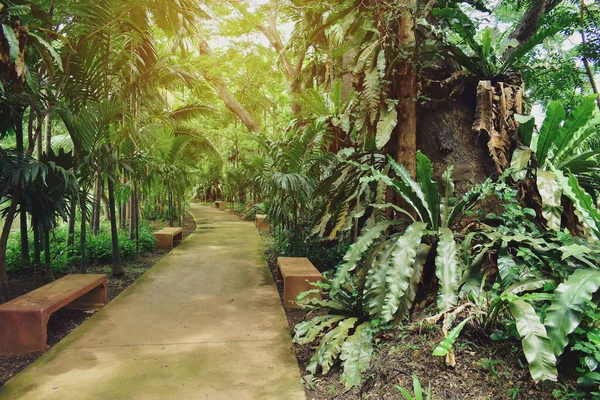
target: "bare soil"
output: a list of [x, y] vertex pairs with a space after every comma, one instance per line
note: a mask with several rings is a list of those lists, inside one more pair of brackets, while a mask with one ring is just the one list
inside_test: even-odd
[[[364, 399], [404, 399], [397, 387], [402, 387], [413, 393], [413, 373], [417, 376], [425, 390], [430, 386], [432, 398], [457, 400], [470, 399], [554, 399], [552, 391], [556, 386], [535, 385], [531, 379], [521, 350], [517, 343], [492, 341], [487, 337], [466, 327], [455, 345], [456, 365], [453, 369], [447, 366], [443, 357], [432, 357], [433, 350], [444, 337], [439, 327], [414, 324], [383, 331], [378, 335], [370, 369], [364, 374], [362, 386], [348, 391], [341, 381], [341, 369], [334, 367], [331, 372], [324, 376], [309, 377], [306, 368], [319, 343], [306, 345], [292, 344], [301, 372], [304, 376], [304, 386], [307, 399], [312, 400], [335, 399], [353, 400]], [[268, 234], [262, 233], [266, 259], [275, 281], [277, 274], [276, 254], [268, 247], [272, 239]], [[306, 318], [306, 312], [298, 309], [285, 309], [291, 332], [296, 324]], [[283, 285], [280, 281], [277, 285], [283, 307]], [[575, 382], [569, 379], [565, 387], [574, 388]], [[413, 321], [420, 321], [423, 316], [413, 315]]]
[[[124, 262], [125, 276], [115, 277], [111, 275], [110, 265], [93, 264], [88, 267], [88, 274], [108, 274], [108, 300], [111, 301], [140, 277], [158, 261], [166, 252], [162, 250], [156, 249], [154, 251], [141, 255], [140, 261]], [[48, 344], [50, 348], [56, 344], [82, 323], [90, 317], [94, 312], [62, 309], [53, 313], [48, 323]], [[46, 352], [36, 352], [24, 355], [0, 356], [0, 387], [16, 374], [42, 356]], [[34, 290], [32, 275], [28, 271], [9, 273], [9, 281], [12, 297], [15, 298]], [[197, 229], [193, 216], [187, 214], [184, 221], [183, 234], [184, 239]], [[152, 228], [159, 229], [164, 226], [164, 222], [156, 221], [151, 221]], [[77, 267], [73, 267], [67, 273], [79, 273]]]

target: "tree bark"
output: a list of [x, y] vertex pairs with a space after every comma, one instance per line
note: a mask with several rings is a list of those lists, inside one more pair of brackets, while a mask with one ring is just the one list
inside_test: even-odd
[[[398, 162], [405, 166], [412, 176], [416, 177], [416, 140], [417, 118], [416, 114], [417, 96], [417, 83], [411, 59], [400, 61], [397, 66], [397, 72], [395, 78], [395, 89], [398, 100], [397, 110], [398, 118], [398, 122], [394, 131], [396, 146], [396, 152], [395, 157]], [[399, 47], [407, 49], [414, 55], [415, 45], [415, 28], [414, 17], [410, 12], [416, 12], [416, 0], [403, 0], [402, 3], [405, 10], [399, 22], [398, 37]]]
[[[248, 111], [232, 94], [227, 87], [223, 78], [219, 72], [214, 72], [210, 73], [205, 71], [203, 75], [206, 80], [209, 84], [217, 93], [228, 109], [234, 113], [244, 124], [249, 130], [255, 132], [260, 130], [260, 125]], [[208, 44], [204, 39], [200, 39], [199, 47], [201, 54], [205, 55], [212, 59], [216, 57], [214, 53]], [[215, 65], [216, 69], [219, 67]]]
[[45, 140], [45, 151], [48, 155], [50, 153], [52, 146], [51, 147], [52, 133], [52, 121], [50, 113], [46, 118]]
[[[30, 252], [29, 246], [27, 212], [23, 209], [19, 211], [20, 223], [20, 232], [21, 252], [21, 256], [24, 263], [28, 264], [30, 260], [29, 252]], [[23, 123], [23, 119], [22, 112], [18, 110], [19, 114], [15, 117], [15, 127], [16, 149], [19, 153], [24, 153], [24, 142]]]
[[582, 46], [583, 50], [582, 59], [586, 73], [590, 82], [593, 92], [597, 95], [596, 100], [597, 104], [600, 110], [600, 98], [598, 95], [598, 89], [595, 80], [594, 74], [587, 58], [586, 54], [587, 44], [587, 40], [585, 32], [585, 1], [581, 0], [580, 5], [580, 33], [582, 41]]
[[84, 192], [81, 197], [81, 214], [80, 241], [80, 251], [81, 255], [80, 268], [80, 272], [84, 275], [87, 271], [87, 253], [86, 248], [87, 230], [87, 226], [86, 199], [88, 193]]
[[113, 276], [124, 276], [124, 271], [120, 257], [119, 248], [118, 233], [116, 217], [115, 197], [114, 190], [114, 183], [111, 178], [108, 178], [108, 186], [109, 208], [111, 231], [113, 260], [112, 271]]
[[21, 192], [21, 188], [18, 184], [13, 191], [11, 202], [6, 214], [4, 224], [0, 238], [0, 304], [4, 303], [10, 300], [10, 296], [7, 273], [7, 266], [6, 257], [7, 245], [12, 225], [16, 212], [19, 201], [20, 203]]
[[70, 212], [68, 226], [68, 231], [67, 246], [72, 247], [74, 244], [75, 226], [76, 220], [77, 200], [74, 196], [71, 200], [70, 205]]

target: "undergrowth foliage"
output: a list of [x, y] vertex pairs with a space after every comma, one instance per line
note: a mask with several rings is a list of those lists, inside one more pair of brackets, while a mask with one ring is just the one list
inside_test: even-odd
[[[354, 221], [361, 225], [360, 233], [331, 277], [311, 292], [321, 291], [323, 301], [299, 295], [298, 302], [310, 311], [327, 310], [327, 314], [309, 319], [296, 327], [295, 342], [309, 343], [320, 338], [319, 345], [308, 367], [310, 374], [327, 373], [336, 359], [340, 359], [344, 368], [343, 379], [348, 387], [359, 385], [372, 353], [372, 339], [380, 329], [403, 323], [409, 316], [417, 297], [424, 298], [434, 289], [437, 293], [437, 314], [426, 319], [429, 324], [442, 321], [445, 338], [435, 350], [433, 356], [444, 356], [449, 365], [456, 363], [452, 346], [467, 323], [497, 338], [519, 338], [533, 379], [557, 381], [557, 365], [570, 339], [582, 320], [582, 310], [600, 286], [600, 249], [598, 245], [564, 231], [548, 230], [536, 217], [536, 212], [521, 205], [518, 200], [519, 193], [510, 176], [515, 170], [508, 170], [497, 182], [487, 181], [455, 199], [451, 165], [443, 174], [440, 182], [434, 182], [431, 163], [423, 154], [417, 153], [417, 179], [413, 180], [403, 167], [390, 158], [383, 169], [347, 160], [337, 168], [343, 172], [350, 166], [361, 173], [359, 182], [374, 193], [383, 187], [391, 189], [403, 200], [404, 208], [382, 202], [383, 196], [377, 196]], [[400, 218], [388, 220], [380, 213], [386, 209], [394, 211]], [[320, 226], [332, 226], [331, 213], [324, 213]], [[484, 199], [496, 204], [494, 212], [485, 212]], [[498, 332], [512, 326], [514, 334], [501, 336]], [[344, 186], [331, 179], [330, 185]], [[433, 277], [431, 281], [423, 282], [425, 276]], [[426, 269], [435, 273], [425, 275]]]

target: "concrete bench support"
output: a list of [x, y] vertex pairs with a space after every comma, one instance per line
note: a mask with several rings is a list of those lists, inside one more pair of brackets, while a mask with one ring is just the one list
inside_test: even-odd
[[255, 218], [255, 222], [256, 228], [260, 231], [270, 231], [270, 226], [266, 221], [267, 216], [262, 214], [257, 214]]
[[171, 250], [180, 243], [182, 242], [183, 238], [183, 229], [179, 227], [167, 227], [153, 233], [154, 237], [157, 239], [156, 246], [157, 248], [167, 250]]
[[[283, 281], [284, 289], [284, 308], [301, 308], [295, 302], [297, 296], [301, 293], [316, 288], [308, 282], [315, 282], [322, 281], [322, 275], [314, 266], [308, 258], [300, 257], [279, 257], [277, 261], [278, 265], [278, 281]], [[321, 298], [320, 294], [311, 294], [308, 298]]]
[[215, 204], [216, 208], [220, 210], [227, 210], [229, 207], [229, 203], [225, 201], [216, 201]]
[[107, 279], [105, 274], [74, 274], [66, 276], [0, 306], [0, 354], [4, 355], [13, 354], [23, 354], [36, 351], [47, 351], [47, 324], [51, 314], [62, 308], [85, 310], [96, 310], [104, 306], [107, 302]]

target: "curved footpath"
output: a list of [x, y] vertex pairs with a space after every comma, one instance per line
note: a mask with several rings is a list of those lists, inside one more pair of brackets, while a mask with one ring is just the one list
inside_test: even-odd
[[252, 223], [241, 221], [237, 216], [208, 207], [193, 204], [190, 211], [196, 220], [198, 229], [124, 292], [44, 355], [0, 389], [1, 399], [264, 399], [279, 399], [292, 400], [305, 398], [299, 370], [291, 348], [291, 337], [275, 286], [264, 260], [259, 236]]

